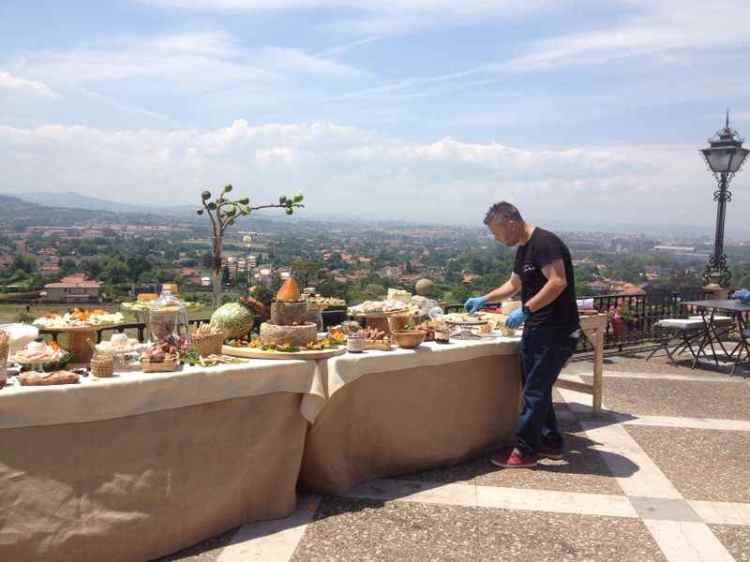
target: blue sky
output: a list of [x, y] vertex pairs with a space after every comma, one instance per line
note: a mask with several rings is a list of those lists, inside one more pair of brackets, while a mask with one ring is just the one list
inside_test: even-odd
[[[711, 224], [711, 180], [696, 152], [719, 126], [724, 107], [733, 107], [735, 128], [750, 132], [749, 30], [750, 3], [734, 0], [712, 2], [624, 0], [617, 2], [524, 0], [411, 0], [118, 0], [105, 2], [5, 0], [0, 4], [0, 163], [5, 171], [0, 192], [72, 190], [114, 199], [192, 200], [202, 187], [230, 182], [262, 199], [284, 191], [304, 191], [312, 214], [361, 214], [471, 223], [494, 199], [513, 199], [536, 220], [581, 223], [591, 216], [631, 223]], [[749, 185], [742, 174], [735, 179], [735, 197], [728, 221], [750, 208]]]

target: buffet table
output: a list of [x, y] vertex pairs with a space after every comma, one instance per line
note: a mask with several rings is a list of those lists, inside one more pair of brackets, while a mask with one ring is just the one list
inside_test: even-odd
[[7, 387], [0, 391], [0, 561], [127, 562], [147, 560], [179, 550], [249, 521], [284, 517], [295, 509], [295, 493], [308, 423], [301, 410], [302, 396], [308, 396], [308, 408], [325, 399], [315, 364], [299, 361], [256, 361], [207, 369], [187, 368], [178, 373], [160, 374], [127, 373], [108, 379], [85, 378], [81, 384], [56, 387]]
[[309, 489], [328, 494], [342, 493], [358, 483], [375, 478], [418, 471], [459, 462], [495, 448], [511, 438], [520, 403], [521, 381], [518, 338], [497, 338], [492, 340], [456, 341], [446, 345], [428, 343], [415, 350], [376, 351], [338, 357], [320, 365], [322, 382], [328, 399], [309, 430], [302, 466], [301, 483]]
[[359, 355], [350, 354], [323, 361], [252, 361], [209, 368], [185, 367], [181, 372], [160, 374], [118, 373], [114, 378], [82, 378], [81, 384], [52, 387], [8, 386], [0, 391], [0, 560], [65, 562], [144, 561], [177, 551], [246, 522], [285, 517], [295, 509], [295, 490], [299, 477], [309, 488], [328, 493], [340, 492], [363, 480], [450, 464], [478, 455], [510, 438], [518, 409], [521, 388], [517, 337], [475, 341], [455, 341], [448, 345], [426, 344], [416, 350], [372, 351]]

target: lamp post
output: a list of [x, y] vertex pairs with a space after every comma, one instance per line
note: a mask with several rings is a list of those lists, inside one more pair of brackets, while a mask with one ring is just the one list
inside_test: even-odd
[[717, 214], [714, 246], [714, 250], [704, 271], [704, 280], [707, 284], [716, 283], [723, 288], [728, 287], [731, 277], [724, 251], [724, 233], [727, 202], [731, 201], [732, 195], [728, 188], [733, 177], [741, 168], [750, 150], [742, 147], [744, 139], [729, 125], [729, 111], [727, 111], [725, 124], [724, 128], [716, 133], [714, 137], [708, 140], [710, 147], [701, 150], [707, 164], [717, 181], [719, 187], [714, 193], [714, 199], [717, 203]]

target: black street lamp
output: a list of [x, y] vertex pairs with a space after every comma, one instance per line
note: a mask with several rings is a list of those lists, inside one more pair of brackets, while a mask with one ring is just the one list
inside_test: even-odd
[[718, 203], [717, 213], [714, 251], [704, 271], [704, 280], [706, 284], [716, 283], [724, 288], [728, 287], [731, 277], [724, 251], [724, 234], [726, 210], [726, 203], [731, 201], [732, 194], [728, 189], [730, 181], [741, 168], [750, 150], [742, 147], [744, 139], [734, 130], [729, 125], [729, 111], [727, 111], [725, 127], [716, 133], [714, 137], [708, 140], [710, 147], [701, 150], [707, 164], [718, 183], [718, 190], [714, 192], [714, 200]]

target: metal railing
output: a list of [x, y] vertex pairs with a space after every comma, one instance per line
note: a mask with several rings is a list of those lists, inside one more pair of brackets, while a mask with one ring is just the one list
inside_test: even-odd
[[[593, 300], [593, 308], [600, 313], [605, 313], [610, 316], [605, 335], [604, 350], [619, 350], [641, 346], [646, 343], [657, 342], [662, 336], [655, 325], [658, 321], [667, 318], [678, 318], [698, 313], [681, 304], [687, 301], [703, 300], [709, 296], [701, 288], [693, 291], [671, 292], [652, 292], [642, 295], [601, 295], [585, 298]], [[147, 325], [143, 322], [132, 322], [111, 326], [103, 327], [97, 330], [97, 343], [101, 341], [103, 334], [110, 332], [122, 333], [134, 329], [139, 341], [144, 342]], [[325, 327], [341, 323], [346, 317], [346, 310], [323, 311], [323, 323]], [[456, 312], [463, 311], [463, 304], [442, 304], [446, 312]], [[63, 330], [42, 329], [39, 333], [49, 335], [56, 341]], [[622, 330], [616, 328], [611, 320], [617, 310], [623, 319]], [[592, 351], [589, 344], [583, 337], [579, 346], [579, 352]], [[208, 317], [190, 320], [189, 325], [198, 325], [209, 321]], [[256, 317], [256, 329], [261, 320]]]
[[[653, 291], [646, 294], [634, 295], [610, 294], [583, 298], [593, 300], [593, 309], [600, 313], [604, 313], [610, 316], [605, 335], [604, 350], [631, 348], [658, 341], [663, 335], [659, 333], [656, 323], [667, 318], [679, 318], [698, 313], [681, 304], [687, 301], [704, 300], [711, 295], [700, 289], [679, 292], [665, 291]], [[448, 312], [456, 312], [463, 311], [463, 304], [448, 304], [443, 307]], [[612, 320], [617, 310], [622, 319], [621, 330], [614, 326]], [[592, 351], [589, 344], [583, 337], [579, 346], [579, 352]]]

